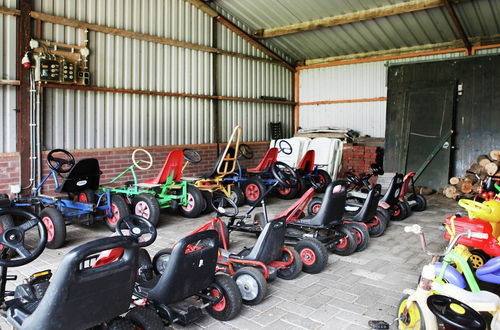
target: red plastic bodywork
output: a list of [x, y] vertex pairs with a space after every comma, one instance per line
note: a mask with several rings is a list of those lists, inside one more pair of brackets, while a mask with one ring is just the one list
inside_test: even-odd
[[146, 180], [145, 183], [152, 184], [161, 184], [165, 183], [167, 179], [173, 170], [173, 181], [179, 181], [181, 180], [183, 161], [184, 155], [182, 150], [173, 150], [168, 154], [163, 166], [160, 172], [154, 179]]
[[278, 148], [270, 148], [263, 157], [261, 161], [258, 165], [257, 167], [247, 169], [247, 172], [263, 172], [269, 170], [270, 170], [271, 166], [277, 161], [278, 152]]
[[[486, 221], [478, 219], [471, 219], [467, 217], [460, 217], [450, 216], [446, 218], [445, 223], [451, 231], [455, 231], [457, 233], [465, 232], [469, 230], [472, 232], [487, 233], [489, 239], [485, 239], [462, 237], [459, 239], [458, 243], [469, 247], [480, 249], [492, 256], [500, 256], [500, 246], [498, 240], [492, 234], [492, 228], [490, 223]], [[448, 230], [445, 230], [444, 236], [448, 241], [451, 238]], [[453, 225], [451, 220], [453, 217]]]
[[313, 150], [308, 150], [304, 155], [298, 165], [297, 170], [298, 170], [303, 173], [311, 173], [314, 171], [315, 155], [315, 151]]

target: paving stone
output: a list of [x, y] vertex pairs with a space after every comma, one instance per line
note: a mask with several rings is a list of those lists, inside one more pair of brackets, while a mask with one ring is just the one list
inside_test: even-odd
[[344, 330], [353, 325], [353, 324], [345, 320], [335, 317], [330, 318], [327, 323], [319, 328], [319, 329], [324, 330], [333, 330], [331, 329], [340, 330]]
[[272, 307], [272, 308], [253, 317], [252, 320], [258, 323], [263, 326], [269, 325], [271, 323], [278, 319], [281, 319], [282, 316], [288, 313], [287, 311], [281, 308], [277, 307]]
[[352, 302], [359, 298], [358, 297], [358, 296], [354, 294], [350, 293], [337, 289], [330, 288], [325, 290], [324, 291], [323, 289], [322, 294], [330, 296], [335, 298], [344, 300], [345, 301]]
[[326, 324], [337, 314], [341, 312], [341, 310], [336, 307], [331, 305], [326, 304], [316, 308], [316, 309], [310, 316], [309, 314], [309, 318], [320, 323]]
[[316, 309], [320, 307], [328, 304], [333, 299], [331, 296], [321, 295], [323, 294], [320, 294], [316, 295], [304, 303], [305, 306], [308, 306]]
[[263, 328], [261, 329], [270, 330], [288, 330], [297, 329], [297, 326], [286, 322], [280, 319], [279, 319], [274, 322], [270, 324]]
[[362, 314], [368, 309], [366, 308], [368, 307], [357, 304], [349, 302], [339, 299], [333, 299], [329, 302], [329, 306], [330, 305], [343, 310], [344, 311], [350, 311], [358, 314]]
[[303, 317], [294, 313], [289, 313], [285, 315], [284, 314], [283, 319], [287, 323], [307, 329], [314, 329], [318, 328], [322, 326], [322, 324], [311, 319]]
[[304, 305], [291, 302], [287, 301], [283, 301], [279, 306], [281, 308], [290, 312], [292, 312], [301, 316], [306, 317], [315, 311], [315, 309]]
[[372, 318], [359, 314], [348, 311], [343, 311], [345, 312], [340, 313], [335, 316], [339, 318], [355, 324], [358, 325], [366, 327], [368, 326], [368, 321], [372, 319]]

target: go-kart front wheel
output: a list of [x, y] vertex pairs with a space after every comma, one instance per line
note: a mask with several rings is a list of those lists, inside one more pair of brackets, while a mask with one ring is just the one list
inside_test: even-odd
[[60, 211], [52, 207], [48, 207], [41, 210], [40, 217], [47, 230], [47, 242], [46, 247], [50, 249], [56, 249], [60, 247], [64, 244], [66, 236], [66, 227], [64, 218]]
[[314, 274], [319, 273], [325, 269], [328, 262], [328, 252], [324, 245], [321, 242], [314, 238], [307, 238], [299, 241], [294, 247], [294, 248], [298, 253], [301, 259], [303, 265], [302, 270], [307, 273]]
[[417, 302], [412, 302], [409, 306], [406, 313], [404, 313], [405, 308], [409, 297], [409, 295], [405, 295], [400, 301], [398, 305], [398, 312], [397, 316], [399, 320], [398, 321], [398, 329], [413, 330], [425, 330], [425, 321], [424, 321], [421, 309]]
[[423, 195], [419, 194], [413, 194], [408, 197], [409, 200], [413, 200], [417, 203], [411, 208], [415, 211], [420, 212], [425, 210], [427, 206], [427, 202], [425, 197]]
[[158, 314], [153, 309], [142, 306], [138, 306], [133, 308], [126, 314], [125, 318], [131, 321], [135, 327], [135, 329], [150, 330], [154, 330], [161, 329], [165, 328], [162, 320]]
[[342, 256], [346, 256], [350, 255], [355, 252], [358, 246], [356, 238], [356, 235], [352, 229], [347, 227], [343, 225], [339, 225], [335, 230], [337, 231], [337, 238], [334, 238], [336, 242], [332, 242], [329, 246], [329, 250], [334, 253]]
[[313, 197], [309, 203], [307, 207], [307, 209], [308, 215], [312, 216], [316, 215], [319, 211], [321, 207], [322, 203], [322, 198], [320, 197]]
[[267, 292], [267, 283], [265, 279], [263, 274], [258, 270], [254, 268], [250, 267], [243, 267], [236, 272], [233, 276], [233, 278], [237, 285], [241, 294], [242, 300], [244, 304], [249, 305], [256, 305], [260, 303], [265, 297]]
[[331, 177], [327, 171], [320, 169], [317, 172], [317, 180], [319, 184], [317, 188], [315, 188], [315, 191], [320, 192], [325, 192], [325, 191], [327, 187], [332, 181]]
[[366, 249], [368, 245], [370, 235], [367, 227], [364, 223], [360, 223], [352, 222], [345, 225], [349, 226], [353, 231], [355, 235], [357, 245], [356, 252], [358, 252], [362, 251]]
[[160, 213], [160, 206], [156, 198], [151, 194], [145, 193], [141, 193], [133, 198], [131, 202], [132, 212], [134, 214], [144, 218], [150, 222], [153, 226], [157, 227], [159, 221]]
[[[293, 256], [293, 262], [285, 268], [277, 270], [277, 275], [278, 277], [286, 280], [290, 280], [294, 279], [298, 277], [302, 270], [303, 264], [299, 254], [295, 249], [289, 249]], [[287, 263], [290, 259], [290, 255], [287, 251], [283, 251], [282, 257], [282, 261]]]
[[106, 213], [105, 222], [109, 230], [114, 232], [117, 223], [119, 219], [124, 217], [130, 215], [130, 210], [128, 205], [123, 196], [115, 194], [112, 194], [110, 202], [109, 200], [109, 205], [111, 209], [111, 216], [108, 216], [108, 209], [105, 210]]
[[251, 206], [255, 205], [266, 190], [266, 188], [264, 184], [261, 180], [257, 179], [255, 179], [249, 178], [245, 183], [244, 187], [244, 191], [246, 203], [247, 204]]
[[395, 221], [399, 221], [404, 220], [407, 216], [407, 210], [405, 205], [400, 201], [398, 201], [392, 208], [391, 220]]
[[210, 289], [209, 293], [212, 297], [221, 299], [218, 302], [207, 308], [207, 312], [216, 319], [222, 321], [227, 321], [233, 319], [240, 313], [242, 306], [242, 297], [239, 289], [236, 283], [230, 276], [223, 274], [217, 274], [215, 277], [215, 285]]
[[205, 203], [203, 195], [199, 189], [192, 185], [188, 185], [187, 187], [186, 200], [186, 204], [184, 205], [179, 204], [179, 211], [182, 216], [189, 218], [194, 218], [198, 217], [201, 213], [203, 209], [204, 203]]
[[242, 189], [236, 185], [233, 185], [231, 188], [231, 194], [230, 198], [235, 202], [236, 206], [242, 206], [245, 202], [245, 195]]
[[385, 231], [387, 227], [389, 216], [386, 212], [386, 211], [382, 209], [380, 210], [377, 209], [376, 213], [373, 218], [368, 221], [367, 224], [369, 228], [369, 233], [371, 237], [378, 237], [382, 236]]

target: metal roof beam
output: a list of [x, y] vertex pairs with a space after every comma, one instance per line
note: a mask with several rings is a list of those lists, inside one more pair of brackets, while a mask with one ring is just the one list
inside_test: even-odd
[[449, 0], [444, 0], [444, 4], [448, 12], [451, 17], [457, 31], [463, 42], [465, 47], [468, 51], [469, 55], [470, 54], [472, 47], [472, 46], [460, 21], [456, 13]]
[[413, 0], [411, 1], [398, 3], [393, 5], [389, 5], [360, 11], [337, 15], [295, 24], [266, 29], [256, 30], [253, 35], [260, 38], [267, 38], [313, 30], [366, 20], [423, 10], [438, 7], [443, 5], [443, 0]]
[[291, 71], [295, 71], [295, 68], [279, 55], [274, 52], [255, 38], [247, 33], [227, 19], [221, 15], [215, 10], [202, 1], [200, 0], [184, 0], [186, 1], [215, 19], [216, 21], [225, 26], [233, 32], [241, 37], [246, 41], [261, 51], [268, 56], [272, 58]]

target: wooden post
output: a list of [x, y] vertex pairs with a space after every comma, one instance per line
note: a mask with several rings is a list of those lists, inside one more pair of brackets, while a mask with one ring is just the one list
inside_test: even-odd
[[20, 183], [22, 187], [27, 187], [31, 183], [29, 182], [31, 172], [30, 165], [30, 78], [29, 69], [22, 68], [21, 61], [25, 53], [29, 48], [29, 44], [31, 37], [31, 22], [30, 13], [32, 9], [32, 0], [20, 0], [20, 15], [18, 21], [18, 42], [17, 57], [18, 59], [16, 63], [17, 67], [17, 74], [20, 84], [17, 94], [17, 105], [18, 109], [16, 125], [17, 125], [17, 150], [20, 155]]
[[[219, 102], [218, 98], [213, 100], [214, 132], [214, 141], [216, 145], [216, 149], [217, 155], [219, 154], [220, 140], [220, 132], [219, 123], [220, 125], [219, 116]], [[212, 95], [218, 95], [218, 74], [219, 72], [217, 62], [218, 61], [217, 54], [213, 53], [212, 56], [212, 80], [213, 88]], [[212, 17], [212, 47], [217, 48], [218, 39], [217, 38], [217, 24], [218, 24], [216, 19]]]
[[293, 120], [294, 134], [296, 134], [298, 130], [299, 124], [299, 113], [300, 109], [299, 100], [300, 102], [299, 93], [299, 87], [300, 79], [299, 72], [301, 71], [295, 71], [293, 77], [293, 97], [295, 104], [294, 103], [293, 114]]

